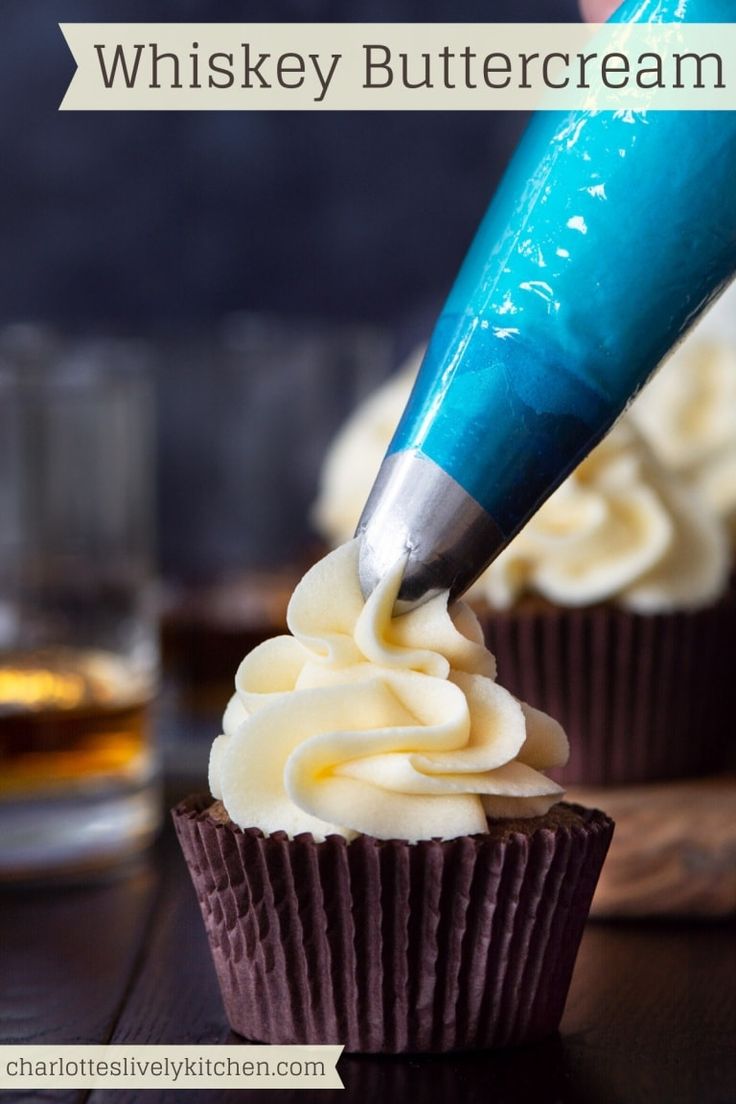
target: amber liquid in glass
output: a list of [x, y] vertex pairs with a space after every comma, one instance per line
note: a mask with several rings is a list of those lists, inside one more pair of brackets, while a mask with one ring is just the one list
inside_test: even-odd
[[149, 723], [150, 690], [132, 673], [126, 661], [111, 653], [68, 648], [0, 652], [0, 798], [34, 797], [63, 788], [69, 790], [118, 781], [134, 781], [149, 769], [151, 754]]

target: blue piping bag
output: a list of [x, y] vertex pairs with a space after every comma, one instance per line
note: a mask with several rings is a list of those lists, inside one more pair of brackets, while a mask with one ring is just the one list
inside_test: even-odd
[[[455, 597], [464, 591], [607, 431], [657, 366], [729, 281], [736, 269], [736, 112], [581, 112], [536, 114], [531, 123], [480, 226], [434, 330], [417, 381], [359, 523], [361, 584], [366, 595], [401, 554], [408, 558], [396, 611], [401, 613], [447, 587]], [[726, 22], [733, 14], [731, 0], [627, 0], [613, 18], [620, 22]]]

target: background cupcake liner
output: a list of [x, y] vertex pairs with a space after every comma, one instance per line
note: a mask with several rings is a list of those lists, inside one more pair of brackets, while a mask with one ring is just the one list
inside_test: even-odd
[[730, 657], [736, 635], [736, 600], [731, 596], [704, 610], [645, 616], [605, 606], [577, 609], [546, 607], [506, 611], [478, 610], [488, 647], [496, 656], [500, 682], [517, 697], [557, 718], [571, 740], [568, 766], [550, 774], [566, 784], [623, 784], [693, 776], [718, 769], [726, 759], [726, 737], [732, 726], [736, 705], [736, 682]]
[[233, 1029], [248, 1038], [273, 1043], [339, 1043], [349, 1051], [394, 1053], [494, 1047], [540, 1038], [558, 1029], [580, 939], [613, 827], [603, 813], [570, 806], [581, 817], [568, 826], [413, 844], [360, 837], [349, 843], [337, 835], [317, 844], [309, 834], [290, 840], [281, 832], [270, 836], [218, 822], [207, 813], [208, 798], [189, 798], [174, 809], [174, 821], [202, 910], [228, 1019]]

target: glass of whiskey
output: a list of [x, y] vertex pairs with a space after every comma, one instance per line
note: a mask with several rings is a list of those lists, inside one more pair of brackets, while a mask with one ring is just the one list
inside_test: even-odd
[[154, 837], [161, 815], [157, 756], [151, 729], [151, 709], [159, 674], [153, 587], [153, 499], [152, 404], [143, 351], [117, 341], [59, 343], [38, 331], [23, 330], [0, 334], [0, 882], [93, 877], [137, 856]]

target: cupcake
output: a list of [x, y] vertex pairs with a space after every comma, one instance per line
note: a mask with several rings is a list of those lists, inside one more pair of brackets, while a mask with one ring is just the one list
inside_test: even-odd
[[565, 782], [604, 785], [658, 781], [706, 773], [722, 763], [724, 726], [733, 709], [728, 658], [736, 611], [726, 596], [729, 560], [724, 532], [716, 518], [689, 490], [661, 468], [630, 421], [621, 421], [545, 504], [488, 569], [471, 593], [490, 645], [510, 671], [509, 688], [560, 717], [570, 735], [573, 751], [564, 772]]
[[[469, 591], [467, 599], [479, 616], [489, 648], [496, 655], [511, 693], [558, 717], [572, 741], [569, 763], [554, 776], [566, 783], [617, 784], [682, 777], [718, 768], [724, 754], [723, 735], [734, 710], [728, 656], [736, 625], [736, 604], [725, 596], [730, 559], [723, 523], [686, 482], [657, 461], [630, 417], [625, 417], [557, 490]], [[340, 543], [355, 527], [367, 492], [407, 399], [420, 356], [355, 414], [336, 440], [326, 462], [313, 520], [329, 542]]]
[[244, 658], [210, 759], [210, 797], [189, 798], [174, 810], [176, 828], [197, 891], [229, 1022], [242, 1036], [270, 1043], [344, 1044], [348, 1051], [397, 1053], [493, 1047], [533, 1040], [555, 1032], [561, 1018], [577, 949], [614, 825], [603, 813], [561, 802], [562, 790], [546, 773], [567, 759], [568, 741], [558, 722], [516, 699], [500, 685], [477, 619], [463, 602], [448, 607], [446, 593], [398, 619], [391, 618], [404, 567], [399, 562], [365, 602], [357, 578], [358, 543], [351, 540], [313, 567], [294, 591], [287, 614], [291, 635], [269, 640]]

